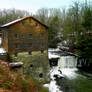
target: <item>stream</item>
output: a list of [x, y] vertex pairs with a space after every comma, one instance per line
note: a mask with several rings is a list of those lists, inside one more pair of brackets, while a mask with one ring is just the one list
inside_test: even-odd
[[[59, 58], [58, 61], [58, 62], [57, 66], [53, 66], [51, 69], [50, 74], [51, 80], [50, 84], [45, 84], [44, 86], [49, 88], [49, 92], [92, 92], [92, 74], [82, 71], [76, 68], [77, 64], [77, 57], [73, 56], [68, 56], [70, 55], [65, 56], [64, 53], [62, 56], [59, 49], [49, 49], [49, 51], [48, 55], [49, 59], [54, 58]], [[55, 79], [54, 75], [58, 75], [58, 78]], [[61, 71], [62, 73], [62, 74], [60, 73]]]
[[[56, 49], [49, 49], [48, 51], [48, 55], [49, 59], [53, 58], [55, 58], [53, 59], [58, 58], [58, 61], [57, 66], [55, 66], [51, 67], [50, 74], [51, 82], [49, 84], [45, 84], [44, 86], [49, 88], [49, 92], [92, 92], [92, 74], [82, 71], [76, 68], [77, 64], [77, 57], [68, 55], [65, 52], [64, 54], [62, 50], [61, 52], [58, 48]], [[5, 53], [5, 50], [1, 48], [0, 49], [0, 53]], [[1, 43], [1, 37], [0, 39], [0, 45]], [[58, 78], [55, 78], [56, 77]]]

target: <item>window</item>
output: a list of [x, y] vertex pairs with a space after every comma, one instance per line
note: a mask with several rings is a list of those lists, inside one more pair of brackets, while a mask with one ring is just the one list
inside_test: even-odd
[[21, 38], [24, 38], [24, 35], [22, 33]]
[[15, 36], [15, 39], [18, 39], [18, 34], [16, 32]]
[[41, 43], [41, 48], [44, 48], [45, 44], [43, 43]]
[[4, 39], [8, 38], [7, 37], [7, 33], [5, 31], [4, 33]]
[[15, 47], [16, 49], [19, 48], [19, 44], [15, 44]]
[[43, 73], [40, 73], [39, 76], [41, 79], [43, 77]]
[[35, 26], [38, 27], [38, 26], [37, 22]]
[[28, 47], [29, 45], [29, 48], [32, 48], [32, 43], [29, 43]]
[[32, 39], [32, 34], [29, 34], [29, 38]]
[[24, 27], [24, 22], [22, 22], [22, 26]]
[[40, 44], [43, 46], [44, 46], [44, 43]]
[[33, 65], [33, 64], [31, 64], [30, 66], [32, 69]]
[[41, 39], [44, 39], [44, 33], [41, 33]]

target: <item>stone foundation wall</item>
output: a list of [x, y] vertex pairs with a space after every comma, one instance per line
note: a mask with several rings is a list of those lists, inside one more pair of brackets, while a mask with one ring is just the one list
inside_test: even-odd
[[39, 52], [32, 52], [32, 55], [30, 55], [27, 53], [19, 53], [17, 57], [13, 56], [11, 57], [13, 57], [13, 61], [23, 62], [24, 63], [23, 68], [23, 73], [26, 74], [27, 74], [36, 79], [42, 81], [49, 81], [50, 79], [49, 74], [50, 68], [49, 61], [47, 55], [47, 51], [46, 51], [43, 53], [42, 53], [38, 51]]

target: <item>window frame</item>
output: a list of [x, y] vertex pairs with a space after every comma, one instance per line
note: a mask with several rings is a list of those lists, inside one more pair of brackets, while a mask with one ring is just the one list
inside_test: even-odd
[[14, 34], [15, 39], [19, 39], [19, 37], [17, 33]]
[[29, 34], [29, 39], [32, 39], [32, 34]]
[[25, 23], [23, 21], [22, 24], [23, 28], [25, 25]]
[[41, 38], [42, 40], [46, 37], [44, 37], [44, 33], [41, 33]]
[[28, 43], [28, 48], [32, 48], [33, 46], [33, 44], [32, 43]]
[[15, 49], [19, 49], [19, 44], [17, 42], [15, 45]]
[[36, 22], [35, 27], [38, 28], [39, 26], [38, 22], [37, 24]]

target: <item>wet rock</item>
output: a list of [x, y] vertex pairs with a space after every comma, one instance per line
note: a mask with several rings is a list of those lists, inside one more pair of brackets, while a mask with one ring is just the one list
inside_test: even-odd
[[65, 78], [63, 77], [65, 76], [56, 74], [52, 77], [55, 77], [56, 79], [60, 78], [59, 79]]
[[58, 72], [59, 71], [61, 75], [62, 73], [62, 72], [59, 68]]
[[23, 63], [21, 62], [16, 62], [12, 63], [9, 63], [9, 67], [12, 68], [19, 68], [23, 66]]

